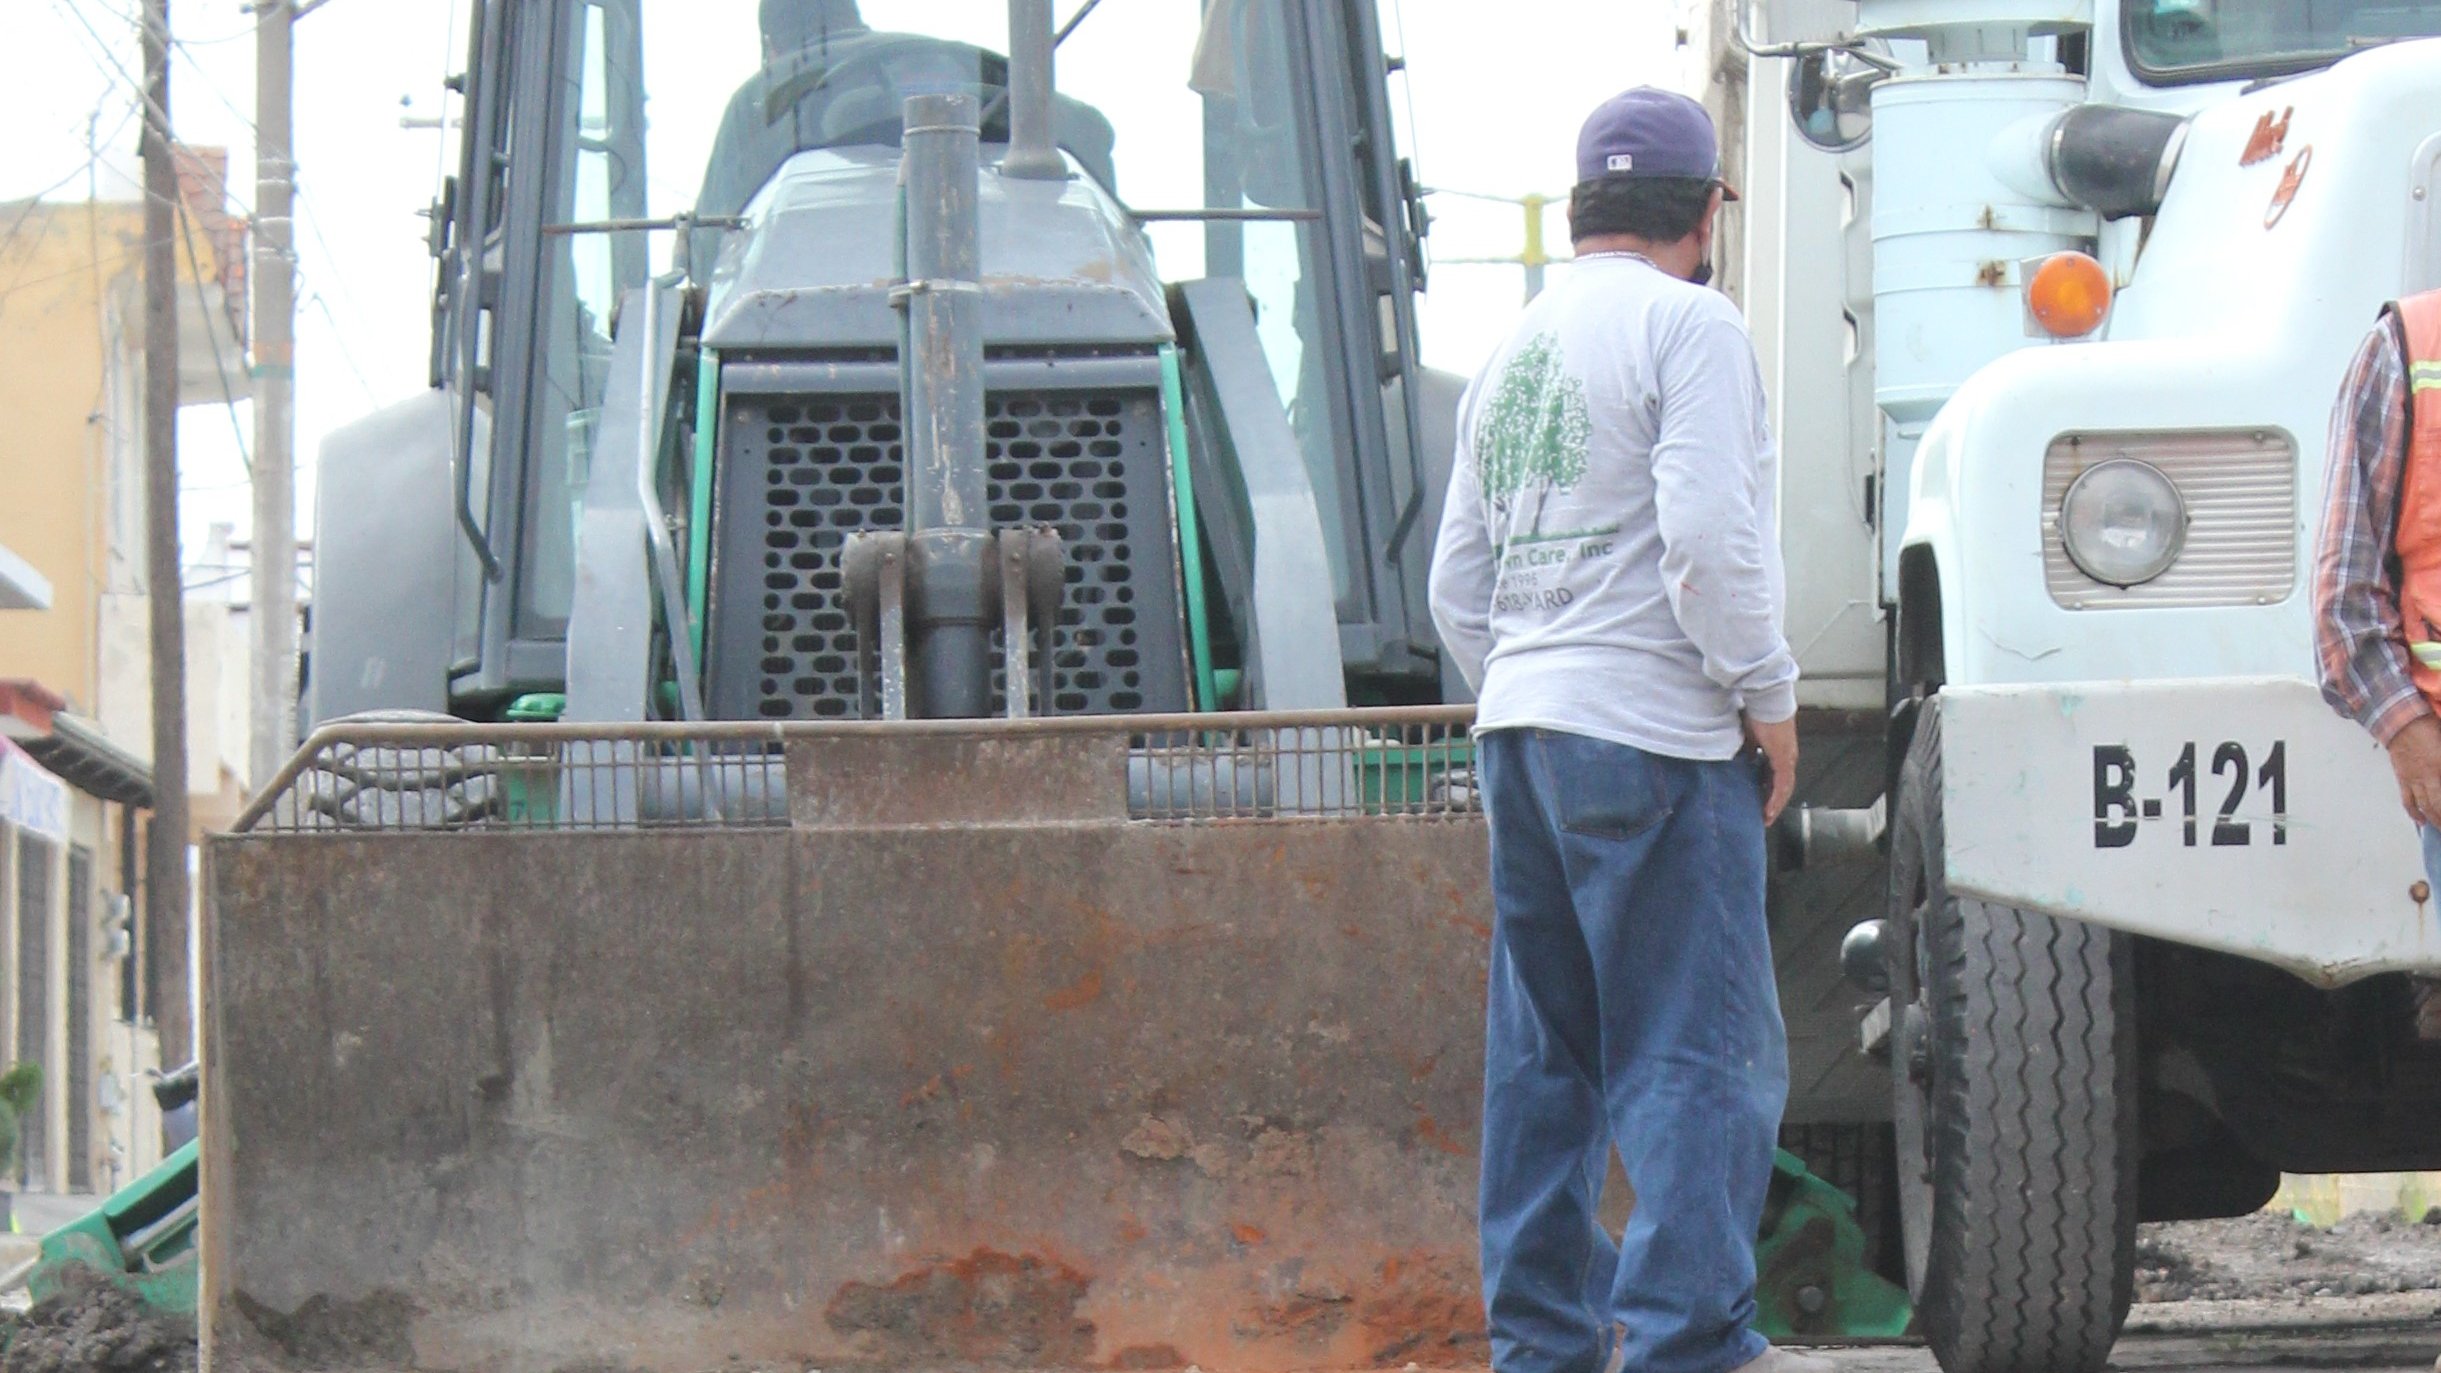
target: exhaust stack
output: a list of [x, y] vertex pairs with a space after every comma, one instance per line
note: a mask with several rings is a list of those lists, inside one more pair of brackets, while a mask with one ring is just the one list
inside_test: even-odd
[[1053, 129], [1053, 108], [1055, 49], [1053, 0], [1010, 0], [1009, 88], [1011, 131], [1009, 148], [1001, 169], [1005, 176], [1022, 179], [1063, 180], [1069, 175], [1066, 162], [1057, 149]]

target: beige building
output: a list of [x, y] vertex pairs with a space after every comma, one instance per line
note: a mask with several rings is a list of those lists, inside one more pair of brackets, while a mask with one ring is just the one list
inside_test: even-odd
[[[161, 1017], [187, 1024], [188, 988], [145, 976], [162, 951], [140, 917], [140, 833], [150, 802], [150, 680], [141, 409], [143, 205], [133, 200], [82, 203], [28, 202], [0, 206], [0, 411], [10, 418], [0, 454], [0, 571], [46, 594], [0, 596], [0, 1063], [30, 1060], [45, 1064], [43, 1107], [27, 1130], [23, 1186], [53, 1192], [106, 1192], [159, 1160], [162, 1139], [146, 1076], [158, 1067]], [[227, 212], [225, 153], [202, 149], [181, 157], [180, 404], [221, 404], [247, 396], [243, 326], [245, 225]], [[189, 597], [185, 609], [191, 838], [227, 824], [243, 801], [247, 693], [245, 643], [229, 603]]]
[[109, 865], [128, 861], [140, 814], [152, 803], [150, 772], [86, 723], [64, 713], [65, 700], [29, 681], [0, 680], [0, 945], [9, 975], [0, 981], [0, 1050], [8, 1063], [31, 1062], [43, 1068], [43, 1088], [35, 1109], [20, 1121], [19, 1166], [10, 1180], [29, 1190], [74, 1194], [106, 1193], [159, 1160], [161, 1124], [147, 1088], [146, 1071], [158, 1066], [158, 1038], [144, 1011], [145, 970], [150, 956], [128, 892], [136, 888], [132, 873]]

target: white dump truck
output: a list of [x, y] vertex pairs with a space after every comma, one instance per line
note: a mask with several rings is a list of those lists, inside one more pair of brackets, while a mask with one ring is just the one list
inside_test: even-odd
[[2246, 1214], [2268, 1201], [2281, 1174], [2441, 1167], [2441, 1045], [2417, 1036], [2417, 1002], [2441, 967], [2441, 921], [2381, 750], [2317, 696], [2311, 594], [2329, 415], [2349, 359], [2387, 300], [2441, 283], [2441, 4], [2428, 0], [1761, 0], [1737, 6], [1715, 49], [1744, 74], [1744, 296], [1775, 403], [1783, 451], [1791, 624], [1816, 719], [1886, 718], [1883, 756], [1848, 750], [1849, 793], [1882, 796], [1867, 813], [1804, 812], [1791, 838], [1875, 835], [1888, 855], [1888, 909], [1847, 941], [1864, 1051], [1890, 1071], [1899, 1243], [1922, 1327], [1949, 1373], [2101, 1368], [2130, 1301], [2138, 1221]]

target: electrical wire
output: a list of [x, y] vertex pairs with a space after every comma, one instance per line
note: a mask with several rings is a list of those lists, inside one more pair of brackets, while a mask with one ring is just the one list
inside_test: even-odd
[[[339, 255], [333, 248], [323, 230], [316, 206], [317, 198], [308, 194], [302, 185], [296, 185], [292, 191], [295, 218], [301, 220], [323, 254], [324, 260], [332, 266], [342, 300], [352, 314], [362, 314], [362, 306], [356, 299], [348, 282], [348, 274], [338, 270]], [[290, 254], [294, 261], [299, 287], [303, 286], [303, 268], [300, 254], [292, 243]]]
[[[44, 198], [80, 177], [87, 176], [100, 162], [99, 143], [115, 139], [134, 115], [135, 107], [131, 104], [107, 139], [97, 140], [88, 150], [88, 155], [83, 164], [58, 180], [26, 197], [21, 208], [4, 232], [0, 232], [0, 256], [4, 256], [20, 235], [24, 227]], [[103, 100], [94, 107], [93, 114], [97, 117], [109, 98], [107, 92]], [[0, 290], [0, 300], [5, 298], [6, 290]]]
[[84, 262], [64, 270], [29, 279], [13, 280], [0, 290], [0, 307], [4, 307], [9, 299], [17, 292], [96, 270], [101, 267], [113, 267], [141, 259], [147, 246], [140, 244], [123, 253], [97, 262]]
[[329, 325], [342, 360], [364, 393], [368, 403], [378, 403], [379, 395], [347, 342], [347, 331], [340, 323], [325, 297], [318, 291], [313, 291], [308, 299], [308, 303], [318, 308]]
[[[100, 160], [98, 146], [89, 151], [87, 158], [75, 168], [53, 182], [25, 197], [29, 204], [55, 192], [77, 179], [86, 175]], [[137, 106], [131, 101], [110, 133], [98, 141], [104, 143], [114, 140], [134, 117]], [[98, 118], [104, 106], [110, 103], [108, 91], [93, 108], [92, 115]]]
[[[252, 211], [234, 191], [225, 172], [212, 173], [209, 164], [196, 157], [193, 150], [176, 138], [168, 113], [153, 106], [148, 85], [131, 73], [89, 17], [73, 4], [51, 0], [53, 8], [68, 15], [84, 32], [99, 51], [87, 53], [88, 60], [96, 62], [97, 70], [106, 65], [105, 78], [113, 73], [135, 93], [139, 111], [157, 117], [174, 151], [187, 153], [189, 162], [198, 170], [212, 174], [224, 198], [238, 205], [245, 216], [251, 218]], [[204, 84], [225, 104], [226, 100], [207, 78]], [[248, 129], [252, 129], [251, 121], [246, 121]]]
[[192, 219], [182, 203], [178, 208], [178, 217], [185, 243], [197, 307], [212, 349], [214, 368], [230, 420], [241, 465], [251, 479], [253, 472], [252, 454], [238, 414], [236, 401], [230, 385], [228, 365], [222, 354], [218, 330], [214, 328], [208, 301], [204, 293], [204, 281], [199, 255], [195, 247]]

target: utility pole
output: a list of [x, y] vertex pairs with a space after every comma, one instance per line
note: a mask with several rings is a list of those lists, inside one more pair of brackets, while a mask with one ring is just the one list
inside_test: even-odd
[[1550, 262], [1545, 243], [1545, 212], [1549, 199], [1543, 195], [1530, 193], [1520, 199], [1525, 221], [1525, 246], [1521, 259], [1525, 274], [1525, 300], [1529, 304], [1541, 294], [1545, 286], [1546, 269]]
[[143, 414], [146, 542], [155, 802], [148, 843], [146, 928], [152, 975], [146, 1001], [154, 1010], [164, 1063], [182, 1063], [192, 1054], [191, 1009], [188, 1004], [187, 753], [182, 571], [179, 536], [176, 424], [179, 394], [175, 241], [180, 192], [169, 113], [169, 0], [145, 0], [142, 47], [146, 92], [142, 151], [145, 191]]
[[268, 784], [295, 745], [296, 657], [295, 513], [293, 444], [294, 184], [292, 102], [294, 0], [256, 0], [257, 36], [256, 150], [257, 168], [252, 268], [253, 424], [250, 649], [253, 696], [250, 713], [249, 779], [254, 787]]

